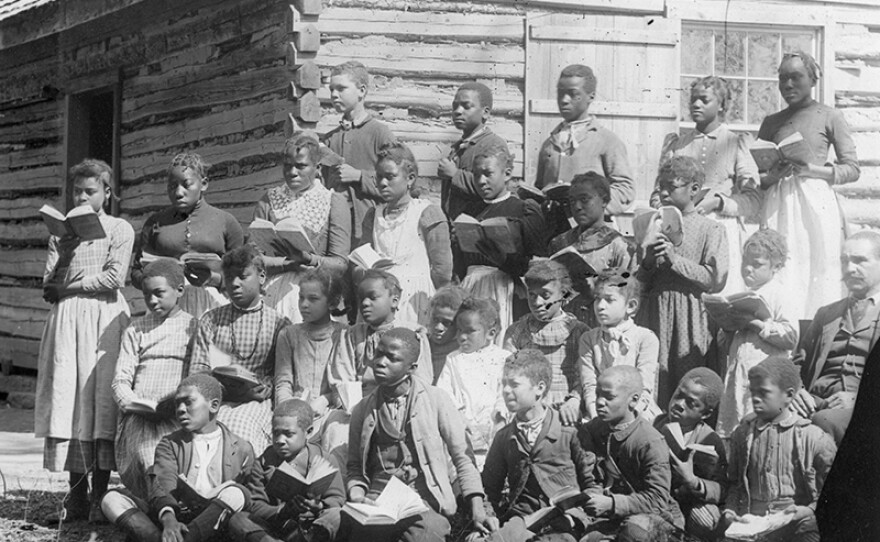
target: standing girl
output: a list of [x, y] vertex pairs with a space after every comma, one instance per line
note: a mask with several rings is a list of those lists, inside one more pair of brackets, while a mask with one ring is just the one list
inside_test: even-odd
[[295, 135], [285, 142], [282, 160], [282, 171], [284, 182], [279, 186], [269, 189], [256, 206], [253, 217], [276, 223], [287, 218], [294, 217], [303, 227], [316, 253], [305, 253], [286, 246], [288, 255], [279, 257], [264, 257], [268, 277], [265, 300], [281, 314], [295, 323], [304, 321], [298, 307], [300, 277], [307, 268], [324, 267], [338, 273], [345, 271], [351, 240], [351, 218], [348, 205], [343, 194], [327, 189], [320, 180], [320, 145], [314, 138], [302, 133]]
[[[209, 205], [203, 197], [208, 187], [207, 173], [209, 166], [198, 154], [187, 152], [174, 156], [167, 171], [167, 192], [171, 206], [153, 215], [146, 221], [140, 234], [131, 274], [133, 285], [141, 289], [143, 266], [156, 257], [178, 258], [187, 253], [213, 253], [219, 256], [243, 244], [243, 233], [239, 222], [229, 213]], [[188, 282], [179, 304], [183, 310], [197, 318], [208, 310], [229, 302], [219, 291], [222, 286], [222, 273], [215, 272], [208, 276], [197, 278], [191, 273], [186, 273]]]
[[369, 241], [379, 255], [394, 262], [386, 270], [400, 280], [402, 291], [398, 308], [398, 319], [426, 325], [430, 322], [429, 303], [436, 289], [450, 282], [452, 275], [452, 257], [448, 221], [440, 207], [425, 199], [413, 198], [411, 192], [417, 176], [417, 165], [411, 151], [404, 144], [395, 142], [383, 145], [379, 151], [376, 166], [376, 183], [383, 203], [367, 211], [363, 224], [364, 240]]
[[[690, 89], [690, 112], [696, 128], [683, 134], [671, 133], [666, 136], [661, 154], [661, 163], [673, 156], [689, 156], [698, 162], [704, 170], [705, 182], [703, 188], [708, 190], [696, 207], [698, 212], [719, 221], [725, 228], [729, 243], [729, 269], [738, 269], [741, 261], [741, 247], [747, 235], [757, 229], [761, 200], [761, 194], [757, 167], [748, 150], [750, 136], [734, 133], [723, 122], [730, 93], [728, 84], [724, 78], [709, 76], [693, 82]], [[738, 273], [731, 273], [723, 292], [728, 293], [738, 293], [744, 290], [745, 286]], [[651, 199], [654, 206], [659, 206], [659, 192], [656, 187]]]
[[[65, 470], [70, 473], [70, 491], [65, 501], [62, 519], [72, 520], [89, 518], [100, 521], [100, 498], [106, 490], [111, 470], [115, 469], [114, 455], [117, 409], [111, 390], [122, 334], [129, 322], [129, 306], [119, 290], [124, 286], [134, 240], [134, 232], [128, 222], [105, 214], [105, 208], [112, 196], [112, 170], [104, 161], [87, 159], [70, 169], [67, 182], [72, 188], [74, 206], [90, 206], [98, 215], [107, 237], [91, 241], [81, 241], [75, 237], [50, 237], [47, 262], [43, 280], [44, 299], [52, 304], [42, 335], [38, 364], [35, 422], [35, 437], [45, 438], [44, 467], [53, 472]], [[88, 473], [92, 473], [90, 509]]]
[[473, 170], [475, 181], [487, 206], [475, 218], [480, 221], [490, 218], [501, 217], [511, 219], [522, 242], [522, 251], [506, 255], [491, 239], [483, 239], [478, 244], [476, 253], [463, 252], [461, 261], [456, 263], [458, 276], [463, 276], [462, 287], [474, 297], [494, 299], [498, 302], [500, 321], [499, 336], [503, 337], [506, 329], [519, 316], [528, 312], [525, 302], [514, 308], [514, 286], [518, 279], [524, 275], [533, 256], [547, 256], [547, 229], [540, 207], [532, 200], [520, 200], [510, 193], [507, 185], [512, 171], [513, 159], [506, 145], [493, 145], [482, 151], [475, 157]]
[[[789, 107], [764, 119], [758, 134], [759, 139], [778, 142], [799, 131], [814, 153], [817, 162], [803, 165], [781, 162], [762, 175], [761, 184], [766, 190], [763, 219], [766, 226], [782, 234], [788, 242], [790, 261], [780, 272], [781, 281], [789, 291], [794, 292], [791, 318], [810, 319], [815, 315], [817, 309], [842, 297], [841, 273], [838, 261], [842, 246], [844, 223], [836, 195], [830, 186], [857, 181], [860, 174], [855, 148], [848, 125], [840, 111], [818, 103], [810, 95], [821, 74], [819, 66], [811, 56], [802, 52], [784, 55], [778, 71], [780, 92]], [[833, 164], [827, 161], [829, 146], [834, 146], [836, 159]]]
[[675, 206], [682, 212], [683, 238], [679, 246], [674, 246], [664, 234], [658, 233], [645, 239], [641, 247], [641, 262], [636, 276], [644, 285], [643, 295], [644, 307], [637, 314], [636, 323], [653, 331], [659, 337], [659, 375], [656, 390], [658, 404], [668, 404], [675, 386], [686, 372], [694, 367], [707, 365], [719, 372], [724, 368], [717, 366], [717, 355], [714, 351], [714, 326], [710, 327], [707, 313], [701, 299], [702, 293], [717, 293], [724, 287], [728, 270], [727, 259], [728, 255], [727, 240], [723, 227], [716, 222], [697, 213], [693, 200], [700, 191], [703, 181], [703, 171], [694, 159], [684, 156], [675, 156], [661, 166], [656, 184], [661, 205]]

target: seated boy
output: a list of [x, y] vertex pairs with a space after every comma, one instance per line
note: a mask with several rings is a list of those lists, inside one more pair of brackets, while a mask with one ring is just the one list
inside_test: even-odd
[[[174, 398], [177, 418], [183, 428], [162, 438], [157, 446], [148, 503], [124, 490], [110, 490], [102, 500], [101, 507], [106, 518], [117, 525], [137, 542], [157, 542], [164, 540], [206, 541], [225, 527], [229, 516], [245, 507], [249, 498], [248, 490], [241, 485], [254, 463], [254, 451], [249, 443], [231, 432], [216, 420], [222, 398], [222, 385], [209, 374], [199, 373], [183, 379], [178, 387]], [[186, 485], [204, 496], [228, 481], [239, 482], [223, 487], [215, 497], [206, 502], [194, 502], [186, 497], [180, 476], [186, 479]], [[150, 519], [157, 518], [161, 528]]]
[[640, 398], [644, 388], [639, 370], [631, 366], [612, 366], [601, 373], [597, 383], [596, 416], [582, 428], [581, 439], [585, 450], [595, 453], [598, 459], [597, 472], [605, 489], [605, 494], [592, 496], [585, 508], [590, 515], [601, 519], [590, 526], [586, 540], [590, 542], [604, 540], [647, 541], [659, 533], [669, 533], [683, 527], [684, 522], [679, 507], [670, 494], [671, 476], [669, 461], [669, 450], [662, 435], [638, 415]]
[[444, 541], [451, 528], [447, 518], [456, 513], [456, 497], [453, 491], [448, 464], [450, 459], [455, 469], [455, 481], [465, 502], [469, 501], [473, 522], [486, 533], [492, 526], [484, 511], [482, 486], [468, 446], [464, 421], [446, 393], [413, 376], [420, 354], [420, 340], [416, 333], [406, 328], [395, 328], [383, 333], [372, 360], [378, 387], [354, 408], [350, 425], [347, 486], [349, 502], [362, 502], [366, 499], [375, 500], [393, 476], [415, 489], [430, 510], [404, 520], [389, 528], [380, 539], [375, 531], [367, 531], [344, 513], [339, 536], [341, 540], [371, 540]]
[[789, 359], [782, 357], [770, 357], [749, 370], [749, 386], [753, 407], [753, 414], [747, 415], [731, 436], [728, 474], [729, 490], [720, 527], [722, 531], [744, 514], [763, 515], [769, 512], [786, 511], [791, 512], [791, 520], [787, 525], [762, 539], [766, 541], [791, 541], [800, 542], [820, 540], [815, 514], [817, 500], [836, 453], [836, 447], [831, 437], [821, 429], [788, 408], [801, 385], [800, 373]]
[[[544, 401], [552, 380], [552, 368], [546, 357], [537, 349], [524, 349], [508, 357], [504, 364], [502, 380], [502, 395], [508, 410], [515, 414], [515, 419], [496, 434], [488, 454], [482, 477], [487, 496], [503, 526], [497, 536], [504, 541], [532, 539], [536, 535], [554, 533], [582, 534], [589, 520], [582, 509], [573, 507], [565, 511], [568, 518], [558, 518], [537, 532], [528, 532], [521, 518], [551, 504], [551, 499], [571, 490], [602, 492], [594, 479], [595, 454], [583, 451], [574, 426], [563, 426], [558, 411], [546, 406]], [[509, 491], [504, 505], [502, 499], [506, 481]]]
[[340, 508], [346, 499], [342, 475], [337, 470], [327, 489], [320, 495], [298, 495], [292, 500], [282, 501], [267, 492], [267, 484], [274, 476], [277, 468], [285, 462], [304, 476], [308, 475], [310, 468], [316, 467], [323, 462], [327, 462], [319, 445], [307, 442], [313, 418], [313, 411], [306, 402], [299, 399], [290, 399], [279, 404], [273, 412], [273, 445], [267, 448], [251, 471], [247, 485], [252, 497], [248, 512], [237, 513], [230, 519], [229, 528], [234, 539], [240, 542], [267, 542], [271, 540], [269, 534], [287, 540], [298, 533], [307, 533], [306, 537], [312, 542], [333, 540], [338, 530], [340, 518]]
[[[724, 384], [719, 375], [710, 369], [699, 367], [690, 370], [683, 376], [670, 401], [667, 415], [658, 418], [654, 424], [664, 437], [670, 448], [673, 495], [678, 502], [685, 517], [686, 532], [703, 539], [712, 538], [720, 518], [719, 504], [723, 499], [726, 482], [727, 461], [723, 441], [707, 422], [717, 410]], [[690, 450], [685, 447], [690, 444], [708, 446], [715, 452]]]

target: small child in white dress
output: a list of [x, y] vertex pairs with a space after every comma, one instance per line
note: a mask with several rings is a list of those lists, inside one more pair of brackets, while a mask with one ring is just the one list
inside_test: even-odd
[[651, 423], [661, 412], [656, 402], [655, 392], [658, 373], [659, 340], [651, 330], [636, 325], [633, 320], [639, 306], [640, 284], [632, 274], [625, 272], [620, 274], [600, 276], [594, 285], [594, 310], [600, 326], [584, 333], [581, 337], [579, 346], [580, 362], [580, 374], [586, 417], [590, 419], [596, 417], [596, 388], [599, 375], [609, 367], [625, 365], [634, 367], [641, 373], [644, 388], [639, 404], [640, 416]]
[[450, 394], [466, 420], [468, 434], [472, 444], [478, 470], [482, 471], [489, 448], [496, 431], [505, 423], [506, 410], [501, 400], [500, 388], [504, 362], [511, 353], [496, 345], [494, 340], [498, 333], [500, 325], [498, 305], [494, 300], [475, 298], [471, 297], [463, 301], [455, 317], [459, 349], [450, 353], [437, 382], [437, 386]]
[[782, 234], [770, 229], [762, 229], [748, 238], [743, 248], [741, 275], [748, 289], [759, 294], [766, 302], [771, 311], [770, 318], [762, 321], [743, 316], [729, 343], [727, 372], [724, 378], [724, 388], [719, 407], [719, 414], [716, 431], [722, 438], [730, 438], [734, 430], [744, 417], [753, 411], [749, 386], [748, 373], [750, 369], [769, 357], [787, 357], [798, 342], [799, 329], [797, 319], [787, 316], [793, 312], [784, 299], [786, 292], [778, 274], [783, 268], [788, 257], [786, 240]]
[[389, 259], [393, 262], [386, 270], [400, 280], [402, 292], [399, 302], [398, 315], [400, 319], [427, 325], [430, 319], [429, 302], [436, 289], [449, 283], [452, 277], [452, 254], [448, 220], [439, 206], [426, 199], [412, 198], [411, 191], [417, 177], [417, 164], [411, 151], [401, 143], [388, 143], [380, 148], [376, 165], [376, 184], [384, 203], [367, 211], [363, 226], [363, 237], [381, 257]]

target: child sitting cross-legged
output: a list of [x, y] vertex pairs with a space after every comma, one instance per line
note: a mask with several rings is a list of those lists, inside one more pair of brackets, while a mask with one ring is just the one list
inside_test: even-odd
[[[582, 450], [576, 429], [562, 425], [559, 413], [543, 403], [552, 379], [552, 367], [544, 355], [536, 349], [524, 349], [508, 357], [503, 368], [502, 393], [506, 408], [516, 416], [513, 421], [502, 428], [493, 440], [482, 476], [487, 496], [503, 526], [490, 540], [517, 541], [534, 540], [536, 535], [563, 534], [580, 536], [589, 520], [583, 510], [575, 506], [564, 511], [537, 532], [529, 532], [523, 518], [551, 504], [552, 499], [567, 491], [596, 492], [601, 491], [594, 479], [595, 455]], [[506, 500], [502, 501], [505, 482], [508, 488]]]
[[613, 366], [602, 372], [597, 382], [596, 417], [582, 428], [581, 439], [585, 450], [595, 453], [598, 459], [597, 472], [605, 489], [604, 494], [592, 496], [586, 505], [587, 512], [598, 520], [591, 524], [586, 542], [605, 540], [647, 541], [661, 534], [670, 534], [682, 528], [684, 524], [680, 509], [670, 493], [671, 481], [669, 450], [663, 436], [639, 415], [640, 397], [644, 388], [639, 371], [633, 366]]
[[653, 396], [659, 367], [658, 362], [659, 342], [655, 334], [649, 329], [636, 325], [633, 319], [638, 310], [641, 290], [639, 280], [625, 272], [619, 275], [603, 275], [596, 280], [594, 288], [594, 310], [599, 327], [590, 330], [582, 335], [579, 342], [580, 364], [580, 383], [583, 388], [584, 406], [589, 419], [596, 418], [596, 383], [599, 375], [610, 366], [627, 365], [635, 367], [641, 375], [644, 387], [639, 406], [640, 416], [650, 422], [661, 412]]
[[[446, 393], [413, 377], [420, 355], [420, 339], [416, 333], [406, 328], [395, 328], [383, 333], [376, 347], [372, 362], [377, 388], [354, 408], [350, 424], [348, 466], [348, 500], [356, 503], [375, 500], [393, 477], [411, 487], [424, 501], [428, 509], [388, 527], [363, 527], [344, 513], [338, 540], [370, 540], [443, 541], [450, 531], [449, 517], [456, 513], [456, 498], [452, 488], [453, 477], [464, 501], [469, 503], [472, 521], [486, 533], [493, 527], [484, 510], [482, 486], [469, 449], [464, 421]], [[448, 465], [451, 460], [456, 476], [451, 477]]]
[[[180, 382], [174, 397], [177, 419], [182, 428], [162, 438], [157, 447], [148, 502], [124, 490], [111, 490], [102, 498], [101, 507], [105, 517], [126, 532], [131, 539], [138, 542], [181, 541], [191, 542], [207, 540], [225, 528], [229, 517], [247, 506], [250, 494], [242, 484], [254, 464], [254, 453], [251, 445], [217, 421], [223, 390], [219, 382], [208, 374], [201, 373], [187, 377]], [[185, 486], [203, 496], [216, 492], [220, 486], [232, 480], [211, 499], [189, 498]], [[157, 518], [160, 527], [150, 518]]]
[[541, 260], [531, 265], [525, 275], [524, 280], [527, 288], [530, 313], [511, 325], [505, 333], [504, 348], [512, 352], [527, 348], [537, 349], [545, 355], [553, 368], [553, 380], [548, 383], [548, 390], [545, 399], [548, 405], [558, 408], [563, 425], [572, 425], [581, 419], [581, 387], [578, 366], [578, 348], [580, 337], [590, 328], [562, 309], [563, 305], [572, 294], [572, 282], [566, 267], [554, 260]]
[[798, 370], [789, 359], [782, 357], [770, 357], [749, 370], [749, 383], [754, 413], [747, 415], [731, 436], [728, 474], [729, 490], [720, 526], [722, 532], [745, 514], [760, 515], [783, 511], [791, 514], [787, 525], [765, 537], [762, 541], [810, 542], [820, 540], [815, 514], [817, 500], [836, 453], [836, 447], [832, 438], [821, 429], [789, 408], [795, 395], [802, 385]]
[[[702, 539], [712, 539], [720, 516], [719, 504], [723, 499], [726, 482], [727, 461], [723, 441], [712, 429], [708, 422], [717, 409], [723, 385], [720, 377], [712, 370], [705, 368], [693, 368], [683, 376], [669, 404], [667, 415], [657, 419], [654, 425], [661, 432], [670, 448], [670, 457], [673, 495], [680, 505], [685, 518], [686, 532]], [[695, 449], [688, 449], [695, 444]], [[701, 449], [697, 446], [708, 446]]]
[[493, 435], [504, 420], [499, 399], [503, 365], [510, 353], [494, 343], [499, 327], [498, 305], [491, 299], [467, 298], [461, 305], [455, 319], [459, 349], [449, 355], [436, 386], [449, 393], [457, 407], [461, 410], [465, 418], [478, 469], [482, 470]]
[[430, 346], [435, 385], [442, 372], [449, 354], [458, 349], [457, 330], [455, 323], [456, 315], [463, 301], [469, 294], [456, 285], [449, 285], [437, 290], [430, 302], [430, 319], [428, 327], [428, 339]]
[[312, 542], [333, 540], [339, 527], [341, 506], [345, 500], [345, 490], [341, 474], [337, 470], [322, 494], [296, 494], [292, 499], [284, 500], [273, 494], [269, 483], [284, 463], [306, 477], [311, 469], [318, 468], [326, 463], [320, 446], [308, 442], [313, 415], [308, 403], [299, 399], [289, 399], [278, 404], [273, 413], [273, 445], [267, 448], [251, 471], [247, 485], [252, 497], [248, 511], [235, 514], [229, 521], [229, 530], [237, 542], [270, 542], [275, 540], [272, 535], [287, 540], [300, 536]]

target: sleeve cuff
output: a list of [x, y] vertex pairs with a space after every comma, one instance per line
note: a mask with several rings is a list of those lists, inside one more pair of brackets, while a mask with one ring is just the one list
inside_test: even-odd
[[162, 516], [167, 512], [170, 512], [175, 515], [175, 520], [176, 518], [176, 513], [173, 507], [167, 506], [166, 506], [161, 509], [160, 509], [158, 515], [157, 513], [157, 518], [161, 521]]

